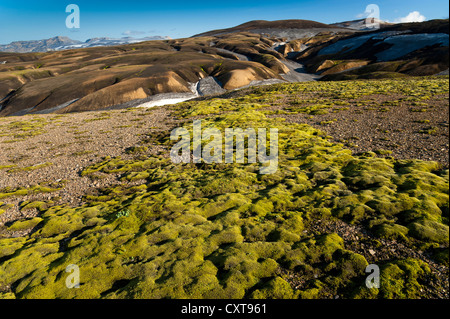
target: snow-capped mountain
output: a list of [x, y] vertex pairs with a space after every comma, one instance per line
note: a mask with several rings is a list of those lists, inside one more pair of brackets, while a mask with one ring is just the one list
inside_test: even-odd
[[381, 28], [393, 25], [395, 24], [391, 23], [375, 18], [369, 18], [367, 19], [361, 19], [336, 23], [330, 24], [331, 26], [340, 27], [361, 31], [372, 30], [377, 27]]
[[140, 38], [127, 37], [117, 38], [102, 37], [89, 39], [84, 42], [72, 39], [62, 36], [57, 36], [49, 39], [25, 41], [15, 41], [5, 45], [0, 45], [0, 51], [5, 52], [15, 52], [19, 53], [34, 52], [38, 52], [57, 51], [69, 49], [117, 45], [147, 41], [152, 40], [165, 40], [170, 38], [166, 36], [156, 36]]

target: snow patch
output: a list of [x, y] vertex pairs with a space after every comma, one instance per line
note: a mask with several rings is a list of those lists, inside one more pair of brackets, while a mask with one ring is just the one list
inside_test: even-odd
[[392, 37], [393, 36], [411, 32], [409, 29], [405, 31], [387, 31], [368, 34], [341, 40], [322, 49], [318, 53], [318, 55], [335, 54], [342, 51], [344, 52], [356, 49], [361, 46], [369, 40], [371, 39], [382, 40], [388, 37]]
[[442, 33], [432, 33], [434, 34], [420, 33], [422, 34], [399, 35], [391, 37], [384, 39], [384, 43], [388, 43], [394, 45], [388, 49], [381, 52], [375, 55], [379, 61], [387, 61], [394, 60], [403, 56], [411, 52], [418, 50], [427, 46], [430, 46], [438, 44], [442, 46], [449, 46], [449, 35]]
[[196, 97], [197, 96], [191, 96], [193, 97], [177, 98], [169, 98], [146, 102], [139, 105], [136, 107], [141, 107], [148, 108], [156, 106], [171, 105], [186, 101]]
[[393, 45], [389, 48], [376, 54], [377, 59], [380, 61], [387, 61], [394, 60], [416, 50], [429, 46], [438, 44], [444, 46], [449, 46], [449, 35], [444, 33], [434, 33], [404, 34], [412, 32], [408, 30], [405, 31], [388, 31], [373, 33], [341, 40], [322, 49], [318, 53], [318, 55], [333, 54], [341, 52], [347, 52], [358, 48], [371, 39], [380, 41], [377, 45], [381, 43], [387, 43]]

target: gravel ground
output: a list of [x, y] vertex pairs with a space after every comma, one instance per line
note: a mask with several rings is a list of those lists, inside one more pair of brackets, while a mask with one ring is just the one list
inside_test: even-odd
[[425, 261], [430, 268], [431, 274], [427, 279], [427, 289], [421, 292], [421, 297], [429, 299], [447, 299], [450, 297], [449, 292], [449, 271], [448, 267], [436, 263], [432, 260], [427, 252], [414, 250], [395, 240], [383, 239], [376, 238], [362, 227], [358, 225], [351, 225], [340, 220], [328, 220], [318, 220], [307, 227], [308, 231], [314, 234], [319, 234], [335, 232], [344, 240], [345, 248], [364, 256], [369, 264], [374, 263], [378, 264], [386, 261], [411, 257]]
[[[171, 119], [166, 118], [169, 112], [163, 107], [156, 107], [151, 109], [137, 108], [130, 112], [126, 112], [122, 110], [108, 111], [108, 115], [101, 112], [89, 112], [61, 115], [50, 114], [46, 115], [0, 118], [0, 127], [16, 121], [28, 121], [34, 118], [40, 118], [47, 121], [43, 134], [12, 142], [10, 136], [0, 136], [0, 166], [11, 165], [17, 165], [13, 169], [30, 167], [44, 163], [52, 163], [52, 165], [34, 170], [9, 172], [10, 168], [0, 169], [0, 190], [7, 187], [15, 188], [20, 187], [27, 187], [45, 182], [66, 181], [63, 189], [56, 192], [4, 198], [1, 202], [14, 205], [0, 216], [0, 234], [2, 225], [13, 220], [38, 215], [36, 210], [19, 211], [19, 206], [23, 201], [38, 200], [52, 200], [58, 203], [67, 203], [71, 205], [82, 205], [82, 196], [94, 189], [116, 184], [118, 180], [113, 176], [107, 176], [103, 179], [93, 181], [89, 178], [81, 176], [83, 168], [98, 162], [107, 156], [115, 157], [120, 156], [124, 159], [133, 157], [125, 152], [126, 148], [138, 145], [145, 137], [146, 133], [158, 131], [168, 131]], [[156, 146], [148, 149], [146, 155], [151, 156], [161, 151], [161, 147]], [[22, 236], [22, 232], [9, 235]]]
[[[440, 162], [444, 167], [449, 168], [449, 103], [448, 96], [429, 102], [433, 107], [423, 112], [416, 112], [418, 107], [403, 103], [397, 106], [389, 106], [387, 111], [380, 111], [380, 108], [375, 108], [371, 106], [351, 106], [346, 110], [342, 110], [338, 112], [312, 116], [301, 113], [289, 115], [282, 115], [288, 122], [305, 123], [316, 127], [324, 131], [332, 137], [332, 141], [342, 143], [356, 153], [381, 150], [390, 150], [392, 154], [384, 154], [400, 159], [419, 159]], [[378, 95], [380, 96], [372, 96], [380, 105], [388, 98], [392, 100], [393, 96]], [[431, 128], [436, 129], [431, 134], [424, 132]]]

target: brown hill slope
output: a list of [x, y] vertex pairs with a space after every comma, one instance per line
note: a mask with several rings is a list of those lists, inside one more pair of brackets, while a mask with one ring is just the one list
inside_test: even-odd
[[245, 31], [262, 34], [277, 35], [279, 36], [280, 30], [303, 30], [296, 37], [303, 37], [304, 32], [312, 32], [317, 33], [323, 31], [354, 31], [345, 28], [333, 26], [315, 21], [296, 19], [290, 19], [288, 20], [277, 20], [273, 21], [259, 20], [250, 21], [234, 27], [222, 29], [214, 30], [195, 35], [192, 37], [210, 36], [214, 36]]
[[[181, 93], [196, 94], [193, 89], [195, 83], [206, 77], [213, 77], [226, 89], [234, 89], [258, 81], [269, 79], [281, 79], [280, 75], [289, 71], [280, 60], [284, 60], [283, 55], [275, 51], [271, 47], [275, 40], [264, 38], [256, 34], [242, 33], [224, 36], [219, 38], [207, 37], [172, 40], [154, 41], [119, 46], [79, 49], [55, 52], [18, 54], [0, 53], [0, 60], [8, 61], [0, 66], [0, 116], [52, 111], [60, 113], [100, 109], [136, 99], [140, 99], [161, 93]], [[232, 51], [241, 53], [235, 55]]]
[[305, 65], [308, 72], [324, 75], [321, 80], [338, 80], [362, 78], [395, 77], [402, 77], [408, 75], [432, 75], [449, 69], [449, 40], [448, 33], [450, 20], [446, 20], [433, 20], [420, 23], [404, 23], [387, 26], [378, 30], [348, 34], [343, 33], [333, 34], [322, 34], [307, 38], [289, 41], [278, 49], [281, 53]]

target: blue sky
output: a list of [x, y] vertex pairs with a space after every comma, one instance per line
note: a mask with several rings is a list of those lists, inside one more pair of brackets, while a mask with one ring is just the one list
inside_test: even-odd
[[[448, 18], [449, 5], [447, 0], [374, 0], [370, 1], [352, 0], [295, 0], [268, 0], [248, 1], [238, 0], [216, 1], [185, 0], [157, 1], [113, 0], [103, 1], [69, 0], [65, 1], [25, 0], [0, 0], [0, 43], [5, 44], [13, 41], [46, 39], [57, 35], [67, 36], [73, 39], [84, 41], [89, 38], [106, 36], [111, 37], [120, 37], [128, 35], [139, 37], [162, 35], [174, 38], [186, 37], [209, 30], [230, 27], [252, 20], [306, 19], [329, 23], [351, 20], [364, 16], [365, 7], [374, 2], [380, 9], [380, 19], [399, 22], [402, 18], [426, 20]], [[80, 9], [80, 29], [67, 29], [65, 22], [68, 15], [65, 11], [67, 4], [77, 4]]]

